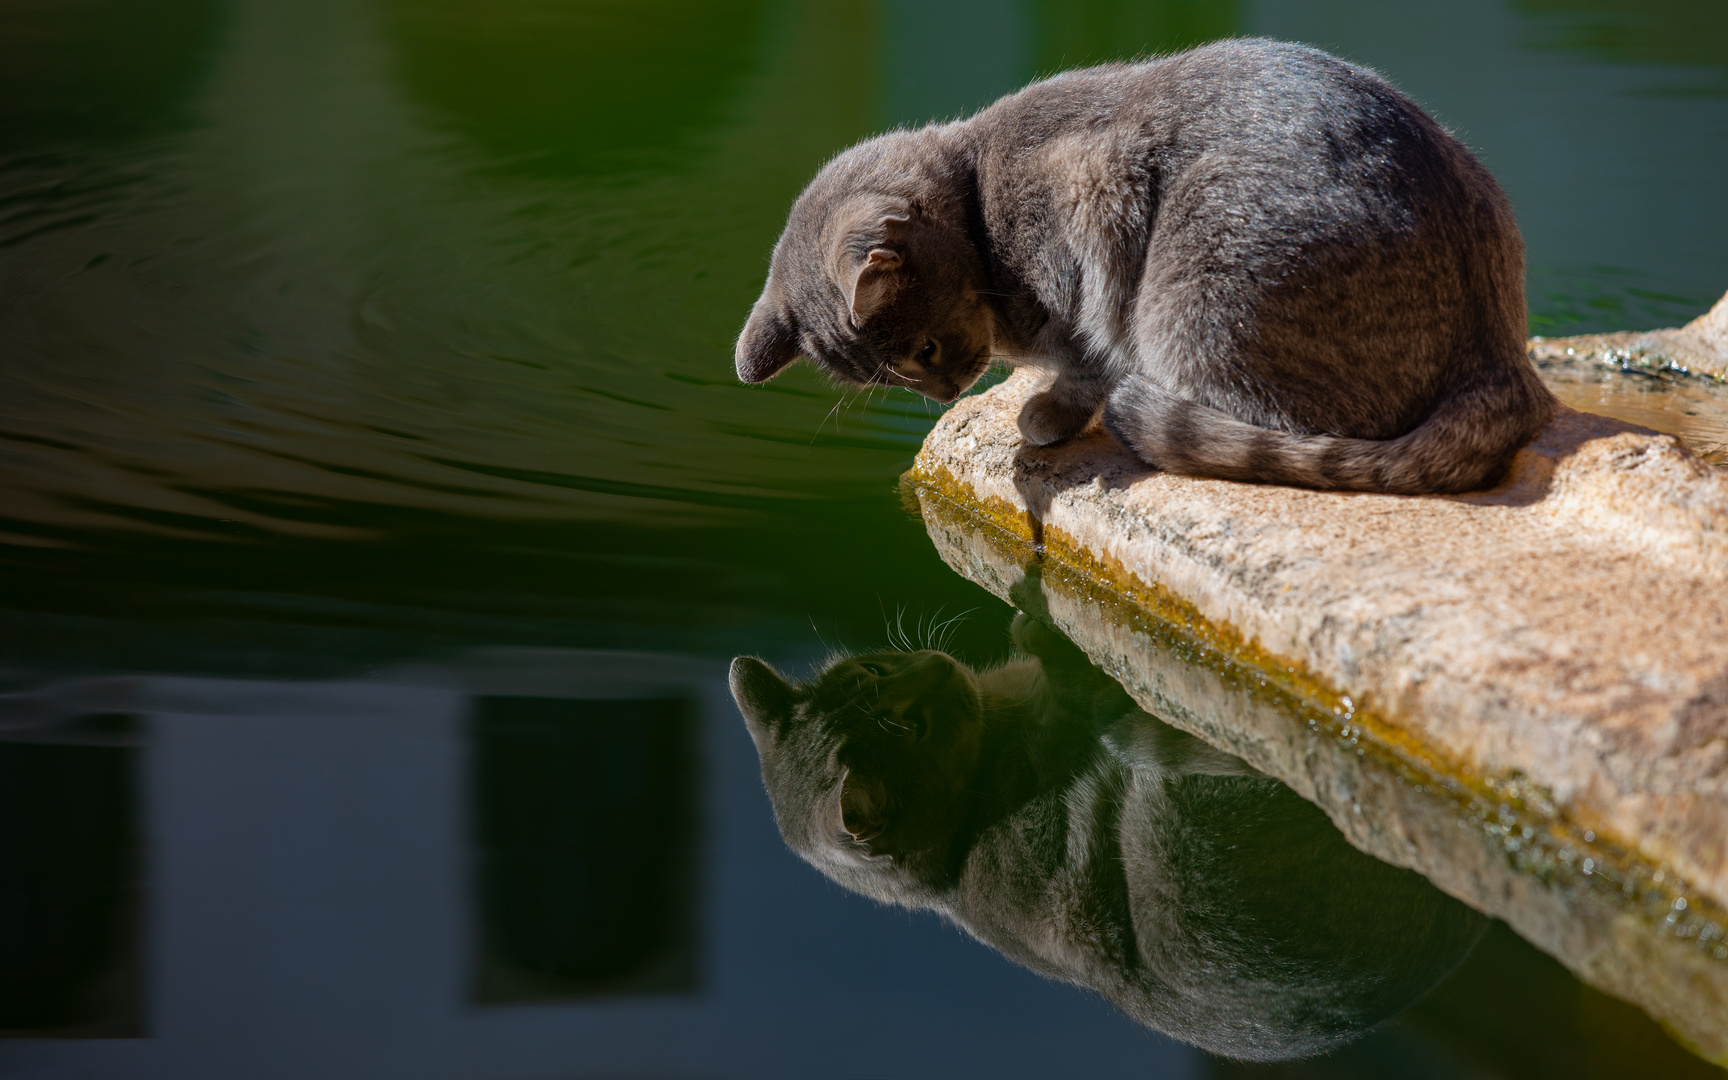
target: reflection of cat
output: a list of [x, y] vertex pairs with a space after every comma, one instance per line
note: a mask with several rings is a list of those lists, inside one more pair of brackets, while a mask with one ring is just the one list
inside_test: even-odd
[[1045, 625], [1021, 614], [1012, 629], [1024, 657], [980, 673], [937, 651], [879, 653], [841, 658], [806, 685], [793, 685], [755, 658], [734, 661], [731, 686], [755, 741], [781, 832], [793, 850], [841, 885], [879, 900], [938, 912], [1034, 972], [1093, 988], [1146, 1025], [1231, 1057], [1270, 1059], [1316, 1053], [1350, 1038], [1416, 999], [1464, 956], [1484, 921], [1410, 872], [1386, 866], [1348, 847], [1319, 812], [1278, 783], [1144, 713], [1070, 643]]
[[1040, 446], [1074, 436], [1096, 417], [1145, 461], [1180, 473], [1321, 487], [1414, 493], [1465, 490], [1491, 480], [1554, 407], [1524, 352], [1523, 247], [1506, 197], [1464, 146], [1377, 75], [1311, 49], [1267, 41], [1229, 41], [1139, 65], [1107, 65], [1038, 82], [964, 121], [890, 133], [848, 150], [826, 165], [793, 206], [762, 293], [736, 346], [737, 373], [751, 383], [770, 377], [802, 353], [851, 384], [905, 386], [945, 403], [969, 387], [996, 356], [1046, 369], [1050, 378], [1019, 416], [1022, 436]]

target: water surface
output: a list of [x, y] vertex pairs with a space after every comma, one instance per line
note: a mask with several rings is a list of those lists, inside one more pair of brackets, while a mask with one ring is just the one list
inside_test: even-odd
[[[1550, 335], [1680, 324], [1728, 289], [1720, 179], [1728, 165], [1728, 12], [1703, 0], [1464, 0], [1460, 3], [791, 3], [750, 0], [173, 0], [141, 9], [113, 0], [4, 0], [0, 23], [0, 668], [8, 694], [0, 770], [15, 778], [0, 809], [5, 967], [0, 1068], [21, 1076], [351, 1075], [1226, 1075], [1231, 1068], [1148, 1034], [1082, 994], [1020, 972], [945, 929], [835, 893], [779, 846], [743, 732], [719, 682], [725, 657], [751, 651], [800, 666], [831, 650], [881, 644], [893, 619], [955, 622], [950, 649], [977, 664], [1005, 655], [1007, 609], [945, 568], [894, 491], [937, 407], [896, 393], [842, 394], [802, 368], [758, 388], [734, 383], [729, 354], [790, 201], [824, 158], [885, 126], [960, 114], [1043, 72], [1244, 33], [1303, 39], [1380, 69], [1461, 134], [1504, 183], [1529, 243], [1531, 330]], [[1599, 997], [1497, 928], [1455, 978], [1401, 1020], [1301, 1075], [1586, 1075], [1619, 1060], [1688, 1061], [1636, 1011]], [[1712, 386], [1604, 382], [1602, 392], [1650, 423], [1714, 407]], [[656, 900], [596, 898], [557, 874], [558, 854], [643, 885]], [[594, 946], [621, 905], [654, 914], [625, 942]], [[599, 792], [620, 777], [612, 802], [557, 804], [560, 789]], [[1519, 999], [1515, 1013], [1484, 1004], [1494, 986]], [[567, 832], [530, 828], [562, 813]]]

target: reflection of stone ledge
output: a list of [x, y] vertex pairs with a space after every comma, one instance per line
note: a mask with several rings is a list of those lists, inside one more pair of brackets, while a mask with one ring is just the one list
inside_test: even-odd
[[1642, 1005], [1713, 1059], [1728, 1061], [1728, 534], [1728, 475], [1703, 465], [1672, 438], [1567, 409], [1519, 457], [1502, 486], [1473, 496], [1418, 498], [1321, 492], [1174, 477], [1147, 469], [1098, 432], [1043, 451], [1022, 445], [1014, 421], [1033, 380], [1026, 372], [951, 409], [930, 435], [907, 478], [941, 553], [955, 568], [1003, 597], [1025, 561], [1042, 553], [1053, 618], [1150, 710], [1248, 760], [1322, 806], [1357, 846], [1419, 871], [1449, 892], [1509, 923], [1591, 983]]
[[1639, 332], [1622, 332], [1553, 339], [1533, 338], [1529, 343], [1531, 357], [1538, 362], [1592, 359], [1625, 367], [1666, 367], [1728, 380], [1728, 294], [1709, 311], [1683, 327]]

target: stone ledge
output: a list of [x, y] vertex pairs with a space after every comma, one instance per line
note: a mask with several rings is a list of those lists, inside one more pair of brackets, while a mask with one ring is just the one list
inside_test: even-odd
[[1043, 559], [1052, 617], [1151, 711], [1244, 758], [1322, 806], [1358, 847], [1426, 875], [1444, 890], [1507, 922], [1593, 984], [1642, 1005], [1710, 1058], [1728, 1063], [1728, 533], [1728, 474], [1699, 462], [1673, 437], [1564, 409], [1492, 491], [1457, 497], [1408, 497], [1321, 492], [1175, 477], [1148, 469], [1097, 431], [1056, 449], [1023, 446], [1014, 419], [1034, 380], [1025, 372], [952, 408], [931, 433], [907, 478], [939, 549], [955, 568], [1003, 597], [1029, 558]]

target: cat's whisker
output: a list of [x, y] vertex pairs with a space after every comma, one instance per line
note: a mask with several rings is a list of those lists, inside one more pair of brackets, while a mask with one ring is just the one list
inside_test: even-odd
[[836, 413], [840, 408], [845, 399], [843, 393], [822, 420], [812, 437], [811, 441], [812, 445], [820, 435], [828, 420], [834, 417]]
[[[849, 398], [844, 389], [840, 398], [830, 411], [829, 416], [835, 416], [837, 410], [842, 416], [858, 398], [870, 388], [868, 383], [855, 387]], [[837, 435], [841, 433], [838, 418], [836, 418]], [[821, 426], [819, 426], [817, 435], [821, 434]], [[827, 417], [822, 423], [825, 425]], [[814, 443], [816, 435], [812, 437]]]
[[914, 651], [904, 628], [905, 608], [904, 604], [897, 604], [895, 615], [891, 621], [885, 617], [885, 633], [891, 646], [898, 651]]
[[916, 651], [911, 639], [907, 634], [904, 625], [905, 607], [897, 605], [895, 628], [900, 649], [907, 652]]
[[965, 620], [977, 609], [973, 608], [960, 612], [932, 628], [940, 634], [936, 644], [932, 646], [940, 651], [947, 652], [953, 637]]
[[891, 735], [898, 733], [902, 734], [909, 733], [913, 730], [909, 725], [893, 720], [884, 715], [877, 713], [871, 717], [881, 729]]
[[[860, 397], [867, 391], [867, 386], [856, 388], [850, 396], [843, 396], [841, 414], [842, 416], [852, 408]], [[837, 434], [840, 433], [839, 423], [837, 418]]]
[[826, 641], [821, 634], [819, 629], [815, 623], [812, 616], [809, 620], [813, 632], [829, 655], [829, 659], [823, 666], [831, 666], [835, 659], [834, 650]]

